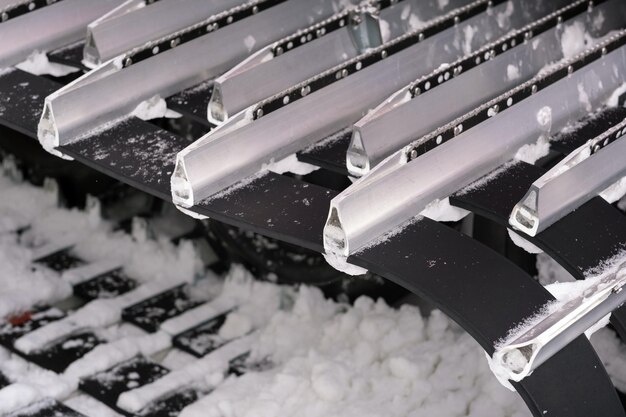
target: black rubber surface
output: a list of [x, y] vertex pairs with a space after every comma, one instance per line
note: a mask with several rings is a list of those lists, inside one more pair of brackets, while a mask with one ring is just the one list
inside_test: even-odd
[[[423, 219], [405, 228], [402, 232], [385, 242], [352, 256], [349, 261], [387, 278], [428, 300], [463, 327], [491, 354], [495, 343], [507, 334], [513, 323], [519, 322], [535, 312], [552, 298], [543, 287], [510, 262], [489, 249], [445, 226], [428, 219]], [[581, 336], [543, 365], [516, 387], [535, 416], [579, 417], [600, 416], [624, 416], [624, 410], [603, 366], [587, 339]]]
[[338, 193], [322, 187], [302, 182], [296, 179], [270, 172], [243, 187], [234, 189], [225, 195], [205, 201], [195, 207], [194, 210], [211, 218], [258, 233], [319, 252], [323, 252], [322, 232], [326, 219], [330, 200]]
[[320, 144], [316, 145], [297, 153], [298, 160], [344, 175], [348, 175], [348, 171], [346, 165], [346, 154], [349, 147], [352, 132], [349, 131], [337, 139], [326, 143], [322, 140]]
[[[560, 264], [577, 279], [584, 279], [589, 272], [605, 263], [626, 248], [626, 216], [614, 207], [599, 197], [596, 197], [534, 237], [523, 235], [523, 237], [543, 250]], [[508, 219], [513, 208], [523, 197], [532, 183], [545, 172], [542, 168], [519, 161], [483, 186], [460, 192], [450, 198], [452, 204], [490, 219], [508, 228]], [[612, 322], [622, 337], [626, 337], [626, 308], [622, 308], [614, 312]]]
[[208, 120], [207, 115], [208, 105], [210, 100], [213, 88], [211, 82], [206, 82], [176, 94], [166, 99], [168, 108], [178, 112], [191, 119], [208, 127], [214, 127]]
[[589, 140], [605, 132], [608, 126], [613, 126], [626, 119], [626, 107], [617, 107], [615, 108], [608, 108], [601, 111], [597, 114], [583, 121], [581, 126], [577, 128], [561, 134], [551, 140], [551, 148], [564, 154], [568, 154], [584, 144]]
[[70, 364], [79, 359], [101, 343], [97, 336], [91, 332], [87, 331], [76, 334], [73, 334], [41, 351], [22, 356], [30, 362], [34, 363], [45, 369], [48, 369], [57, 373], [62, 373]]
[[142, 356], [138, 356], [130, 360], [121, 363], [106, 371], [101, 372], [82, 380], [79, 387], [83, 391], [123, 415], [129, 416], [132, 415], [117, 407], [117, 399], [123, 393], [153, 382], [169, 372], [166, 368]]
[[9, 385], [10, 385], [10, 381], [8, 379], [4, 374], [0, 373], [0, 389], [1, 389]]
[[0, 75], [0, 123], [23, 134], [33, 138], [37, 138], [37, 127], [42, 111], [45, 97], [63, 86], [62, 85], [43, 77], [36, 76], [26, 72], [17, 69], [13, 69], [6, 73]]
[[187, 285], [181, 285], [156, 295], [126, 308], [122, 312], [122, 319], [135, 325], [150, 333], [156, 332], [162, 323], [191, 309], [201, 304], [203, 302], [189, 298]]
[[97, 135], [85, 139], [59, 148], [60, 151], [93, 168], [143, 191], [156, 196], [165, 200], [170, 200], [170, 178], [174, 169], [176, 153], [191, 143], [190, 141], [161, 129], [152, 124], [136, 118], [130, 118]]
[[5, 322], [0, 325], [0, 344], [10, 350], [13, 350], [13, 344], [17, 339], [26, 334], [46, 325], [47, 324], [61, 319], [65, 317], [66, 313], [59, 309], [46, 307], [42, 307], [7, 318]]
[[69, 249], [65, 249], [67, 250], [62, 250], [44, 257], [36, 260], [36, 263], [47, 267], [57, 272], [61, 272], [84, 265], [86, 262], [77, 257], [73, 255]]
[[50, 62], [61, 64], [86, 70], [88, 69], [82, 64], [83, 56], [83, 51], [85, 44], [83, 41], [70, 45], [48, 53], [48, 58]]
[[174, 346], [196, 357], [200, 358], [224, 345], [229, 342], [218, 335], [219, 330], [226, 321], [227, 315], [231, 312], [226, 312], [215, 317], [174, 337], [173, 342]]
[[73, 293], [87, 302], [96, 299], [103, 299], [116, 297], [131, 291], [137, 287], [137, 282], [126, 276], [121, 270], [116, 270], [80, 283], [73, 286]]

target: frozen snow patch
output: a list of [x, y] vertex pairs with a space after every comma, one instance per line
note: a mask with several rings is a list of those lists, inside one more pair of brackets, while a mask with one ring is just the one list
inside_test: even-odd
[[449, 197], [441, 200], [436, 200], [430, 203], [420, 214], [421, 216], [426, 217], [439, 222], [456, 222], [461, 220], [471, 213], [470, 212], [461, 208], [455, 207], [450, 204]]
[[35, 75], [50, 75], [56, 77], [62, 77], [72, 73], [79, 72], [78, 68], [68, 66], [56, 63], [51, 63], [48, 58], [46, 53], [37, 51], [35, 51], [25, 60], [14, 66], [17, 68]]
[[140, 103], [131, 114], [143, 120], [149, 120], [161, 118], [178, 118], [182, 115], [167, 108], [165, 100], [158, 95], [156, 95], [151, 98]]
[[507, 228], [509, 236], [515, 245], [523, 249], [527, 252], [531, 254], [539, 254], [544, 252], [542, 250], [521, 236], [515, 232]]
[[298, 160], [296, 154], [292, 154], [276, 162], [272, 162], [264, 167], [266, 169], [272, 172], [279, 174], [283, 174], [289, 172], [298, 175], [306, 175], [311, 173], [319, 169], [317, 166], [302, 162]]
[[365, 269], [351, 264], [347, 262], [347, 258], [339, 254], [330, 252], [323, 255], [327, 263], [335, 269], [348, 275], [355, 276], [365, 275], [368, 271]]

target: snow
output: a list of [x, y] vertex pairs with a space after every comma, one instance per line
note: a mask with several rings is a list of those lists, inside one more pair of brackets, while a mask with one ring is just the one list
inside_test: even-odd
[[256, 44], [256, 40], [253, 36], [249, 35], [244, 39], [244, 43], [249, 52], [251, 52]]
[[553, 259], [549, 256], [545, 254], [538, 254], [536, 264], [538, 272], [538, 279], [541, 284], [545, 286], [557, 282], [572, 282], [576, 280], [572, 275]]
[[510, 64], [507, 67], [507, 79], [510, 81], [516, 80], [520, 78], [521, 76], [519, 68], [516, 65]]
[[464, 41], [462, 46], [462, 50], [465, 55], [470, 55], [473, 49], [472, 46], [472, 42], [474, 35], [478, 32], [477, 28], [471, 25], [467, 25], [463, 30], [464, 37]]
[[323, 255], [327, 263], [335, 269], [348, 275], [355, 276], [365, 275], [368, 271], [365, 269], [352, 264], [348, 263], [346, 257], [340, 254], [332, 252], [324, 253]]
[[[556, 275], [549, 277], [539, 278], [539, 282], [548, 282], [545, 288], [555, 299], [545, 304], [536, 314], [527, 318], [511, 329], [508, 334], [495, 346], [496, 352], [493, 357], [487, 356], [489, 367], [500, 383], [505, 387], [514, 390], [508, 379], [519, 381], [526, 376], [522, 375], [512, 375], [500, 361], [501, 359], [498, 355], [498, 349], [512, 342], [530, 330], [547, 317], [560, 309], [570, 301], [585, 296], [588, 291], [601, 280], [609, 275], [617, 273], [626, 261], [626, 249], [586, 272], [584, 280], [571, 280], [568, 274], [550, 267], [544, 268], [539, 268], [540, 272]], [[584, 333], [589, 339], [593, 334], [606, 326], [609, 322], [610, 314], [599, 321]], [[516, 368], [524, 368], [527, 362], [523, 357], [520, 351], [519, 356], [509, 355], [506, 362]], [[548, 263], [544, 257], [539, 263], [543, 264]]]
[[136, 336], [128, 337], [105, 344], [100, 344], [81, 358], [74, 362], [64, 371], [64, 375], [71, 379], [77, 379], [91, 375], [108, 369], [117, 364], [128, 360], [138, 355], [150, 356], [171, 347], [171, 335], [160, 331], [153, 334], [147, 334]]
[[106, 406], [101, 402], [86, 394], [78, 394], [63, 403], [74, 410], [87, 416], [108, 417], [122, 417], [122, 416]]
[[185, 388], [195, 383], [204, 385], [208, 388], [219, 384], [228, 368], [230, 360], [248, 352], [256, 341], [256, 335], [253, 334], [236, 340], [222, 347], [202, 358], [182, 368], [174, 370], [166, 375], [150, 384], [123, 393], [118, 399], [117, 406], [131, 412], [137, 412], [152, 402], [170, 392]]
[[429, 218], [436, 221], [445, 222], [456, 222], [461, 220], [471, 213], [470, 212], [461, 208], [455, 207], [450, 204], [449, 197], [441, 200], [436, 200], [430, 203], [420, 214], [421, 216]]
[[302, 286], [291, 311], [279, 311], [267, 327], [261, 331], [251, 353], [250, 361], [269, 358], [274, 366], [262, 372], [249, 372], [240, 377], [229, 377], [210, 394], [183, 410], [181, 417], [297, 416], [314, 417], [333, 415], [345, 417], [411, 416], [416, 417], [457, 415], [482, 416], [529, 416], [520, 398], [500, 387], [490, 373], [482, 358], [482, 349], [439, 311], [432, 312], [430, 317], [422, 319], [419, 309], [409, 305], [395, 309], [365, 297], [358, 299], [352, 308], [325, 299], [319, 290]]
[[14, 383], [0, 390], [0, 414], [7, 413], [23, 407], [41, 399], [48, 398], [63, 399], [70, 395], [77, 387], [77, 381], [71, 381], [51, 371], [40, 368], [38, 366], [28, 362], [16, 355], [10, 353], [2, 348], [0, 351], [0, 372]]
[[510, 27], [510, 18], [515, 11], [515, 4], [511, 1], [507, 1], [506, 9], [501, 12], [497, 12], [496, 18], [498, 25], [501, 29], [505, 29]]
[[569, 25], [566, 25], [561, 36], [561, 46], [564, 58], [568, 60], [572, 58], [586, 49], [593, 45], [593, 38], [586, 31], [584, 23], [580, 21], [577, 21]]
[[626, 194], [626, 177], [622, 177], [621, 179], [616, 182], [600, 193], [600, 195], [603, 199], [612, 204], [618, 201], [623, 198]]
[[79, 72], [78, 68], [68, 66], [56, 63], [51, 63], [48, 59], [47, 54], [39, 51], [35, 51], [25, 60], [15, 66], [19, 69], [35, 75], [50, 75], [56, 77], [62, 77], [72, 73]]
[[[135, 411], [173, 390], [194, 387], [207, 395], [185, 409], [182, 416], [294, 416], [313, 417], [333, 415], [348, 417], [468, 415], [472, 417], [530, 416], [520, 398], [499, 385], [483, 359], [484, 352], [475, 341], [436, 309], [425, 319], [416, 307], [405, 305], [397, 309], [363, 296], [352, 306], [326, 299], [319, 290], [303, 286], [296, 290], [257, 280], [241, 266], [233, 266], [220, 286], [214, 276], [209, 289], [204, 280], [193, 285], [195, 290], [212, 291], [209, 302], [165, 322], [159, 332], [148, 335], [130, 325], [118, 324], [122, 307], [183, 282], [193, 282], [199, 273], [194, 250], [187, 245], [175, 246], [164, 240], [154, 240], [137, 234], [134, 238], [111, 230], [111, 226], [90, 212], [57, 208], [57, 194], [0, 176], [0, 188], [11, 200], [0, 199], [0, 217], [9, 219], [5, 224], [33, 224], [19, 243], [10, 228], [0, 234], [0, 298], [0, 309], [13, 302], [4, 285], [17, 285], [15, 277], [34, 280], [14, 294], [35, 293], [44, 288], [62, 287], [73, 280], [70, 275], [28, 270], [33, 250], [67, 229], [80, 243], [76, 253], [88, 260], [113, 259], [134, 271], [141, 285], [132, 292], [114, 299], [93, 301], [66, 318], [44, 327], [19, 340], [31, 350], [78, 329], [94, 327], [97, 335], [107, 341], [70, 366], [61, 376], [41, 369], [0, 349], [0, 371], [14, 383], [0, 391], [0, 413], [10, 411], [46, 397], [57, 398], [77, 410], [92, 416], [119, 417], [115, 412], [83, 394], [74, 395], [79, 377], [106, 369], [137, 354], [153, 356], [168, 349], [172, 335], [230, 311], [218, 336], [233, 341], [199, 360], [175, 349], [163, 354], [161, 363], [174, 371], [149, 385], [131, 390], [120, 397], [118, 405]], [[609, 329], [601, 329], [591, 338], [617, 387], [626, 387], [626, 349]], [[541, 283], [572, 280], [571, 276], [545, 255], [537, 257]], [[270, 367], [248, 372], [242, 376], [224, 376], [229, 360], [249, 351], [249, 364], [264, 362]], [[616, 267], [621, 259], [619, 255], [588, 274]], [[469, 187], [480, 187], [503, 170], [498, 170]], [[444, 200], [430, 210], [443, 213], [450, 207]], [[23, 299], [12, 307], [27, 308], [33, 300]], [[42, 292], [38, 297], [47, 299], [54, 296]], [[128, 251], [139, 259], [129, 260]], [[550, 287], [556, 293], [565, 287]], [[58, 300], [69, 294], [58, 294]]]
[[93, 300], [63, 319], [50, 323], [31, 332], [19, 338], [14, 345], [19, 351], [29, 354], [77, 331], [89, 328], [94, 328], [107, 326], [117, 323], [121, 318], [121, 313], [124, 308], [176, 286], [185, 281], [160, 280], [147, 283], [125, 294], [115, 298]]
[[539, 254], [544, 252], [539, 248], [515, 232], [507, 228], [509, 236], [515, 245], [523, 249], [527, 252], [533, 254]]
[[545, 106], [539, 110], [536, 116], [536, 120], [540, 126], [546, 133], [539, 136], [536, 142], [523, 145], [517, 152], [515, 156], [515, 160], [522, 161], [530, 164], [534, 164], [538, 160], [545, 156], [549, 153], [550, 147], [549, 138], [547, 134], [550, 131], [552, 123], [552, 110], [549, 106]]
[[182, 115], [167, 108], [165, 100], [158, 95], [156, 95], [151, 98], [140, 103], [134, 110], [131, 115], [139, 118], [143, 120], [149, 120], [161, 118], [178, 118]]
[[591, 103], [588, 95], [584, 88], [584, 85], [580, 82], [577, 87], [579, 95], [579, 102], [585, 106], [585, 110], [589, 113], [592, 111], [593, 107]]
[[619, 99], [622, 95], [626, 94], [626, 83], [624, 83], [618, 88], [614, 91], [607, 101], [607, 105], [610, 107], [617, 107], [619, 104]]
[[279, 174], [283, 174], [289, 172], [298, 175], [306, 175], [311, 173], [319, 169], [317, 166], [302, 162], [298, 160], [296, 154], [292, 154], [280, 160], [269, 164], [264, 166], [263, 168], [275, 173]]

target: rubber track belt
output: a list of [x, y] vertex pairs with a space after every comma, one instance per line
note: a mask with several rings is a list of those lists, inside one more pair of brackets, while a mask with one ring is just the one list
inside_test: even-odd
[[200, 124], [210, 128], [215, 127], [207, 120], [207, 115], [208, 107], [212, 92], [212, 86], [208, 82], [195, 86], [173, 95], [166, 99], [167, 107], [187, 117]]
[[[596, 197], [534, 237], [519, 233], [523, 237], [544, 251], [562, 266], [577, 279], [584, 279], [587, 272], [599, 267], [626, 248], [626, 216], [600, 197]], [[518, 162], [483, 186], [456, 194], [450, 198], [451, 204], [473, 212], [508, 227], [508, 219], [513, 208], [524, 196], [533, 182], [545, 173], [544, 169], [522, 162]], [[622, 339], [626, 341], [626, 308], [622, 307], [613, 313], [612, 322]]]
[[[385, 242], [353, 255], [348, 261], [387, 278], [431, 302], [470, 333], [490, 355], [494, 352], [493, 346], [507, 334], [513, 323], [517, 323], [539, 310], [552, 297], [542, 286], [509, 261], [486, 247], [446, 226], [425, 218], [408, 227]], [[618, 403], [617, 395], [592, 347], [583, 334], [515, 387], [526, 402], [534, 416], [582, 417], [624, 415], [624, 411]], [[584, 368], [579, 360], [586, 356]]]
[[350, 143], [352, 132], [350, 129], [348, 132], [330, 143], [324, 144], [322, 139], [321, 143], [297, 153], [297, 157], [299, 161], [311, 164], [330, 171], [343, 175], [348, 175], [346, 163], [346, 156]]
[[[460, 324], [490, 353], [494, 343], [506, 334], [511, 325], [530, 315], [551, 298], [549, 294], [535, 281], [507, 260], [469, 238], [461, 235], [444, 225], [424, 219], [388, 241], [353, 257], [351, 261], [402, 285], [432, 302]], [[288, 177], [269, 173], [242, 187], [203, 203], [194, 210], [231, 224], [239, 225], [262, 234], [317, 250], [322, 250], [322, 232], [329, 202], [337, 193], [321, 187], [310, 185]], [[582, 417], [591, 415], [624, 416], [624, 411], [603, 366], [587, 340], [581, 336], [516, 387], [536, 416]], [[173, 164], [173, 154], [182, 148], [184, 140], [134, 118], [96, 136], [67, 146], [63, 150], [78, 160], [123, 181], [164, 198], [169, 198], [169, 177]], [[33, 137], [39, 115], [31, 111], [19, 120], [22, 131], [29, 126], [32, 130], [27, 134]], [[151, 158], [156, 146], [155, 136], [167, 144], [165, 151], [159, 146], [157, 161]], [[10, 91], [1, 77], [0, 90]], [[101, 153], [95, 159], [94, 147], [100, 147]], [[0, 123], [8, 123], [0, 111]]]
[[83, 52], [85, 45], [84, 40], [70, 45], [66, 46], [50, 52], [48, 54], [48, 58], [50, 62], [73, 67], [87, 71], [88, 69], [83, 63]]
[[0, 71], [0, 123], [16, 131], [32, 138], [37, 138], [37, 128], [43, 108], [44, 101], [45, 97], [62, 87], [62, 85], [54, 81], [22, 71], [17, 68], [3, 74]]

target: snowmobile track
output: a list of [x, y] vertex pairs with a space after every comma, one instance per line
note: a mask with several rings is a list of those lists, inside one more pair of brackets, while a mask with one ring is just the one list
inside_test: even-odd
[[[538, 312], [553, 297], [531, 276], [509, 260], [470, 237], [432, 219], [419, 217], [395, 234], [350, 254], [348, 261], [400, 285], [436, 306], [464, 328], [490, 356], [512, 327]], [[199, 201], [188, 210], [215, 220], [324, 254], [324, 230], [331, 202], [340, 192], [332, 188], [308, 182], [307, 178], [266, 172], [236, 180], [234, 185]], [[131, 115], [100, 125], [86, 136], [60, 144], [55, 150], [97, 171], [161, 199], [172, 201], [171, 181], [179, 153], [195, 142]], [[592, 415], [626, 416], [617, 394], [601, 362], [587, 338], [581, 335], [515, 386], [534, 416], [585, 417]], [[523, 235], [578, 279], [584, 279], [589, 271], [601, 267], [626, 249], [626, 215], [597, 196], [534, 237]], [[351, 75], [366, 73], [366, 67], [389, 62], [388, 58], [424, 41], [428, 41], [474, 18], [490, 15], [490, 9], [506, 2], [475, 1], [432, 20], [423, 32], [415, 31], [389, 44], [389, 49], [371, 49], [353, 68], [351, 60], [255, 105], [250, 123], [263, 123], [296, 101], [301, 104], [312, 90], [329, 91]], [[51, 323], [73, 317], [52, 309], [35, 319], [29, 316], [0, 328], [0, 344], [41, 367], [60, 373], [105, 342], [93, 328], [80, 328], [34, 352], [26, 353], [15, 346], [16, 340]], [[36, 139], [44, 99], [64, 86], [58, 82], [17, 69], [0, 72], [0, 125], [21, 134], [24, 141]], [[530, 185], [544, 174], [546, 169], [519, 161], [482, 186], [461, 191], [451, 196], [450, 203], [509, 228], [510, 211], [524, 196]], [[81, 379], [80, 389], [123, 415], [137, 416], [117, 406], [120, 394], [163, 378], [172, 371], [139, 353], [133, 358]], [[121, 319], [155, 336], [161, 335], [164, 323], [206, 303], [188, 297], [186, 284], [176, 284], [122, 307]], [[267, 0], [239, 9], [236, 16], [224, 14], [216, 27], [192, 26], [126, 52], [121, 71], [154, 58], [193, 40], [236, 21], [295, 2], [286, 0]], [[201, 359], [231, 340], [200, 344], [194, 342], [216, 334], [230, 308], [169, 336], [169, 346]], [[73, 285], [73, 294], [85, 302], [123, 296], [143, 287], [119, 268]], [[324, 145], [303, 146], [295, 152], [299, 160], [344, 177], [347, 173], [346, 156], [352, 133], [351, 128]], [[206, 80], [192, 88], [185, 88], [164, 98], [169, 108], [208, 131], [216, 127], [206, 119], [213, 86]], [[564, 156], [626, 117], [624, 107], [605, 110], [591, 121], [553, 141], [553, 149]], [[515, 98], [515, 104], [624, 46], [626, 35], [619, 33], [610, 48], [596, 49], [542, 80], [540, 84], [528, 84]], [[171, 392], [140, 414], [153, 417], [173, 416], [205, 394], [190, 390]], [[48, 53], [49, 61], [86, 69], [82, 64], [84, 41]], [[36, 261], [62, 273], [85, 263], [65, 249]], [[81, 416], [55, 400], [32, 405], [35, 415]], [[626, 341], [626, 306], [615, 311], [611, 322]], [[562, 21], [579, 14], [571, 11], [542, 22], [541, 30], [559, 30]], [[465, 131], [493, 117], [485, 108], [468, 119]], [[242, 356], [231, 358], [229, 374], [245, 372]], [[450, 139], [464, 132], [462, 126], [447, 125]], [[48, 307], [34, 305], [31, 314], [46, 312]], [[519, 33], [524, 42], [532, 40], [533, 32]], [[375, 2], [379, 8], [392, 7], [396, 2]], [[0, 388], [10, 382], [0, 374]], [[284, 41], [281, 48], [290, 49], [294, 44]], [[441, 144], [430, 142], [424, 152]], [[489, 108], [497, 114], [505, 105]], [[407, 159], [409, 163], [422, 154], [417, 153]], [[296, 38], [303, 46], [311, 40]], [[484, 61], [494, 58], [495, 53], [486, 55]]]

